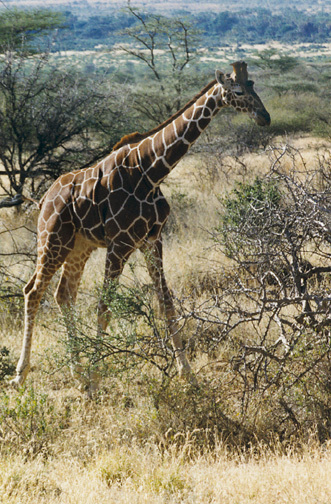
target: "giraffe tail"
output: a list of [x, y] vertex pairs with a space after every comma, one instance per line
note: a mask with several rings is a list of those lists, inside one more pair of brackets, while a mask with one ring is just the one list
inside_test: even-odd
[[41, 205], [41, 201], [24, 195], [22, 194], [21, 193], [21, 197], [23, 201], [28, 201], [33, 203], [39, 207], [40, 210]]
[[38, 201], [34, 199], [23, 195], [19, 193], [12, 197], [8, 197], [2, 200], [0, 200], [0, 208], [5, 208], [22, 205], [21, 204], [26, 200], [31, 202], [35, 204], [41, 208], [41, 202]]

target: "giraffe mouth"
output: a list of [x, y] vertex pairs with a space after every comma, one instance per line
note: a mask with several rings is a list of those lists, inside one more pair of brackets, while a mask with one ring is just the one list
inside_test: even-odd
[[262, 127], [265, 126], [269, 126], [271, 122], [271, 119], [269, 114], [265, 109], [264, 111], [260, 111], [253, 114], [252, 116], [255, 121], [257, 124], [257, 125]]

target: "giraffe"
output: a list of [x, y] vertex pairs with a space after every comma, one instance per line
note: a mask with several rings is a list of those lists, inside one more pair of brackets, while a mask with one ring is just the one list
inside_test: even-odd
[[[214, 79], [181, 109], [167, 120], [147, 133], [132, 133], [122, 138], [114, 147], [110, 154], [93, 166], [63, 174], [50, 187], [39, 203], [40, 212], [38, 221], [37, 260], [35, 272], [23, 290], [25, 301], [25, 322], [22, 351], [16, 370], [16, 377], [10, 382], [15, 386], [22, 386], [29, 371], [32, 336], [35, 316], [43, 294], [55, 272], [62, 266], [62, 272], [55, 294], [55, 299], [67, 322], [69, 336], [72, 324], [68, 317], [75, 302], [78, 288], [85, 265], [93, 250], [99, 247], [106, 248], [104, 288], [119, 277], [127, 260], [135, 249], [140, 249], [144, 254], [148, 271], [154, 284], [158, 299], [166, 320], [180, 375], [189, 379], [194, 376], [186, 355], [176, 316], [173, 300], [164, 275], [162, 260], [162, 239], [161, 232], [169, 214], [170, 208], [160, 189], [160, 185], [221, 108], [232, 107], [237, 111], [246, 113], [261, 126], [270, 125], [270, 116], [253, 88], [253, 81], [248, 79], [247, 66], [245, 62], [232, 63], [233, 71], [229, 75], [216, 70]], [[105, 331], [111, 315], [102, 297], [97, 308], [98, 332]]]

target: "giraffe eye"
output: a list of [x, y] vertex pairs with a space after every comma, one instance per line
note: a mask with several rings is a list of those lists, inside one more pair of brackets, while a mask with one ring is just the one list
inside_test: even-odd
[[243, 91], [242, 87], [240, 85], [236, 84], [232, 89], [233, 92], [238, 96], [242, 96], [244, 94]]

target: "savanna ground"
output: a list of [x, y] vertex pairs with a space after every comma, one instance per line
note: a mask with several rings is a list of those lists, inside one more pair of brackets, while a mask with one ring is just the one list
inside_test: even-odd
[[[149, 363], [143, 364], [111, 356], [98, 393], [91, 401], [72, 378], [65, 359], [64, 330], [52, 297], [53, 283], [40, 309], [36, 325], [33, 349], [33, 368], [22, 390], [11, 390], [1, 380], [0, 439], [0, 500], [4, 503], [172, 503], [269, 504], [273, 503], [328, 504], [331, 499], [331, 446], [314, 419], [298, 388], [296, 406], [280, 412], [273, 402], [279, 392], [273, 387], [262, 399], [250, 389], [250, 403], [240, 392], [240, 378], [231, 354], [230, 343], [225, 340], [210, 350], [203, 352], [194, 343], [198, 331], [196, 322], [188, 322], [184, 329], [190, 348], [190, 358], [200, 384], [199, 390], [180, 380], [172, 366], [165, 374]], [[171, 203], [173, 212], [165, 233], [164, 257], [166, 276], [180, 307], [193, 297], [196, 306], [203, 306], [212, 295], [217, 296], [223, 275], [234, 266], [214, 245], [210, 231], [218, 225], [219, 198], [231, 190], [235, 181], [246, 182], [263, 173], [270, 164], [267, 152], [219, 159], [196, 153], [185, 158], [167, 180], [164, 191]], [[21, 297], [3, 301], [1, 309], [0, 346], [10, 350], [2, 353], [2, 375], [12, 373], [20, 351], [22, 331], [22, 301]], [[104, 268], [104, 251], [98, 251], [92, 256], [85, 270], [78, 302], [79, 319], [87, 328], [94, 323], [97, 296]], [[23, 225], [34, 230], [37, 213], [32, 206], [25, 211], [5, 210], [2, 215], [2, 250], [22, 249], [34, 251], [35, 243], [27, 229], [3, 233]], [[287, 142], [300, 151], [300, 160], [311, 166], [331, 148], [328, 141], [302, 136], [294, 138], [277, 138], [279, 146]], [[150, 283], [143, 264], [137, 252], [125, 268], [122, 284], [140, 286]], [[33, 261], [26, 256], [23, 263], [14, 256], [9, 256], [10, 270], [24, 284], [33, 269]], [[235, 334], [233, 340], [252, 337], [247, 326], [247, 334]], [[144, 332], [143, 322], [138, 321], [134, 330]], [[216, 332], [203, 332], [212, 339]]]

